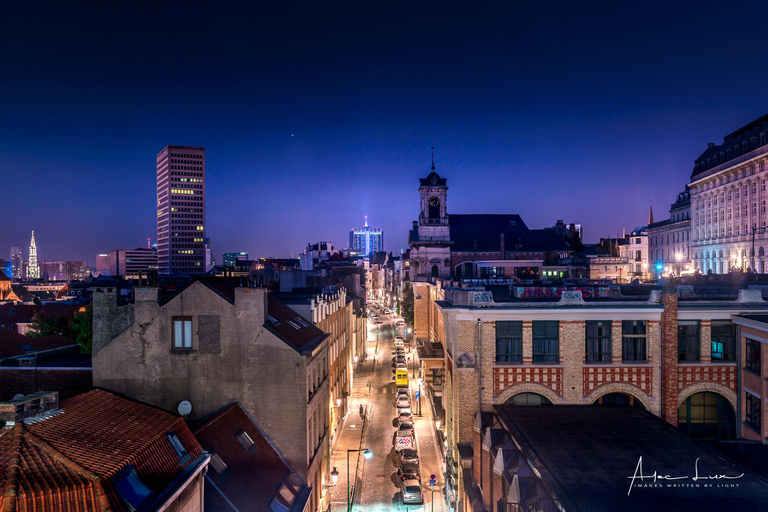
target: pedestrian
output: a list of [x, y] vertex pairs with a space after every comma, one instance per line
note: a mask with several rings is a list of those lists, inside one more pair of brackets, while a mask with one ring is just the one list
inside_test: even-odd
[[359, 409], [359, 414], [361, 418], [364, 416], [364, 408], [362, 404], [360, 404]]

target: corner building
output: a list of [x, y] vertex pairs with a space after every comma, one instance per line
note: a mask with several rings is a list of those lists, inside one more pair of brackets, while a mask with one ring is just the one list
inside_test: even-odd
[[205, 149], [200, 147], [178, 146], [166, 146], [157, 156], [157, 231], [158, 243], [157, 247], [158, 269], [159, 274], [203, 274], [205, 270]]

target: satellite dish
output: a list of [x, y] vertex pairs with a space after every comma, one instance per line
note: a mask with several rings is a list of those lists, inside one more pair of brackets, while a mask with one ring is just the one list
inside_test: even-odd
[[192, 410], [192, 405], [190, 401], [186, 400], [182, 400], [178, 405], [177, 409], [178, 413], [182, 416], [186, 416], [190, 414]]
[[19, 393], [13, 396], [13, 400], [18, 400], [24, 398], [25, 395], [23, 394]]

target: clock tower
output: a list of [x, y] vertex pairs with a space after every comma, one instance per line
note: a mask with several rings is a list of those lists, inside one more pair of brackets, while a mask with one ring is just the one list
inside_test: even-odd
[[449, 216], [447, 212], [447, 180], [440, 177], [435, 168], [433, 160], [431, 171], [427, 177], [420, 180], [419, 194], [420, 198], [420, 211], [417, 229], [412, 230], [410, 243], [411, 249], [411, 261], [414, 266], [413, 273], [416, 277], [427, 278], [450, 278], [451, 273], [450, 264], [450, 233]]

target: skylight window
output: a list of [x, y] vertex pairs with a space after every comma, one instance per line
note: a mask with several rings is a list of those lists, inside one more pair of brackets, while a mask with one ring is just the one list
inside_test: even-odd
[[296, 323], [291, 320], [288, 320], [288, 324], [295, 328], [297, 330], [301, 331], [302, 328]]
[[180, 440], [175, 432], [171, 432], [167, 434], [169, 442], [174, 450], [178, 456], [180, 460], [180, 464], [182, 465], [188, 461], [191, 457], [190, 455]]
[[210, 464], [218, 474], [221, 477], [225, 471], [226, 472], [228, 468], [227, 464], [221, 458], [218, 454], [214, 453], [211, 457]]
[[30, 352], [35, 350], [28, 344], [24, 343], [25, 344], [20, 344], [17, 346], [26, 352]]
[[270, 502], [269, 505], [270, 510], [274, 512], [288, 512], [289, 508], [278, 500], [277, 498], [273, 497]]
[[132, 511], [143, 510], [143, 507], [155, 496], [150, 490], [140, 479], [133, 465], [128, 465], [115, 477], [114, 482], [121, 497]]
[[243, 430], [242, 430], [235, 434], [235, 435], [238, 440], [241, 444], [246, 450], [249, 454], [253, 454], [258, 448], [255, 444], [251, 437]]

